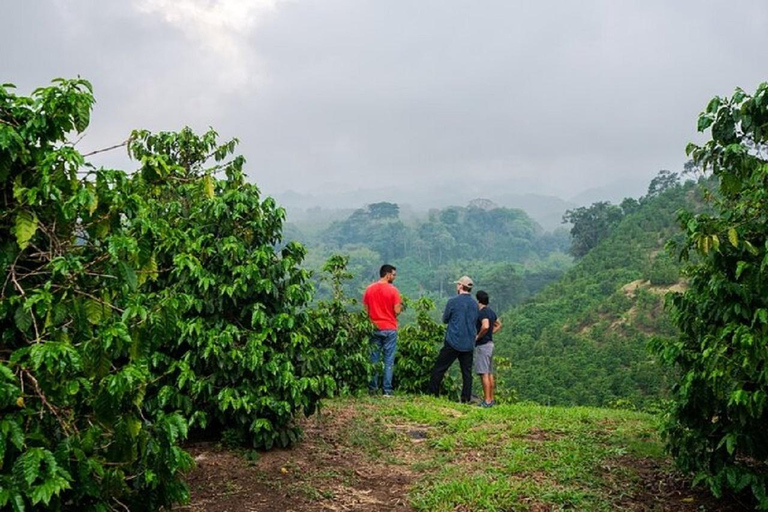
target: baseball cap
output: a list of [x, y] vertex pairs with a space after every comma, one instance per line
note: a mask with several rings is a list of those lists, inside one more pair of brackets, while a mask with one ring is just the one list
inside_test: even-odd
[[474, 286], [474, 282], [473, 281], [470, 277], [465, 275], [460, 278], [456, 281], [454, 281], [454, 284], [460, 284], [468, 288], [472, 288]]

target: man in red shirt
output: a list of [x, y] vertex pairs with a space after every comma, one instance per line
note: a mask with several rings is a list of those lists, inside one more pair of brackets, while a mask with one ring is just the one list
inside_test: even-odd
[[[380, 279], [367, 287], [363, 295], [363, 304], [371, 320], [377, 327], [371, 337], [371, 364], [378, 364], [383, 353], [384, 366], [383, 393], [385, 397], [390, 397], [394, 393], [392, 384], [394, 363], [397, 341], [397, 316], [402, 310], [402, 303], [399, 292], [392, 284], [396, 277], [396, 267], [385, 263], [380, 269]], [[379, 374], [375, 372], [369, 386], [369, 390], [372, 394], [378, 392]]]

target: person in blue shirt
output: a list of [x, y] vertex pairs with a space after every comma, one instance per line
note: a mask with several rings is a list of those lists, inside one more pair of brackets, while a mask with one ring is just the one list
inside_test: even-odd
[[477, 332], [477, 324], [479, 312], [478, 305], [471, 295], [471, 290], [475, 283], [468, 276], [464, 276], [455, 282], [457, 289], [457, 295], [447, 301], [443, 315], [443, 323], [447, 324], [445, 343], [438, 355], [431, 376], [429, 387], [429, 392], [438, 397], [443, 377], [454, 361], [459, 360], [462, 376], [461, 402], [467, 403], [471, 400], [472, 382], [472, 364]]

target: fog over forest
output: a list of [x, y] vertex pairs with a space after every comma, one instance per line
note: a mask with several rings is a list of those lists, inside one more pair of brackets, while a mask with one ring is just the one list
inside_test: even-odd
[[[187, 124], [200, 132], [211, 125], [224, 137], [239, 137], [249, 179], [291, 208], [359, 208], [370, 202], [389, 201], [419, 209], [465, 204], [473, 198], [487, 198], [503, 206], [519, 207], [563, 200], [565, 208], [643, 194], [648, 181], [660, 170], [680, 171], [685, 161], [684, 146], [695, 137], [695, 118], [714, 94], [730, 94], [736, 86], [752, 90], [762, 79], [768, 9], [760, 0], [740, 1], [737, 9], [723, 2], [605, 2], [458, 2], [292, 2], [281, 0], [143, 0], [115, 3], [10, 0], [4, 3], [0, 26], [0, 75], [26, 93], [55, 77], [88, 77], [100, 104], [79, 147], [85, 153], [122, 142], [133, 129], [176, 130]], [[94, 164], [127, 169], [136, 167], [121, 150], [95, 155]], [[546, 208], [544, 214], [530, 213], [545, 225], [554, 226], [558, 217]]]

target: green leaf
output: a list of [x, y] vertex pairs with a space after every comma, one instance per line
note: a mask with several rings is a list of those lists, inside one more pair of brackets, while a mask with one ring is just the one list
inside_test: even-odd
[[214, 197], [214, 181], [212, 175], [207, 175], [203, 177], [204, 189], [206, 196], [210, 199]]
[[31, 239], [37, 230], [38, 220], [36, 214], [25, 211], [20, 211], [16, 217], [14, 234], [15, 234], [18, 246], [22, 250], [26, 249]]
[[704, 131], [711, 126], [714, 122], [714, 116], [707, 114], [702, 114], [698, 120], [697, 129], [700, 133]]
[[728, 238], [730, 242], [733, 247], [738, 247], [738, 234], [735, 228], [730, 228], [728, 231]]
[[84, 305], [84, 309], [88, 322], [94, 325], [98, 325], [101, 321], [104, 315], [104, 306], [98, 302], [92, 299], [86, 299]]
[[88, 207], [89, 214], [92, 215], [98, 207], [99, 202], [98, 200], [98, 196], [95, 192], [91, 192], [89, 196]]
[[16, 326], [20, 331], [25, 332], [32, 326], [33, 321], [31, 312], [25, 311], [23, 306], [19, 306], [16, 310], [14, 314], [14, 321]]
[[120, 262], [119, 267], [122, 275], [121, 276], [125, 281], [128, 285], [131, 290], [134, 291], [138, 288], [138, 281], [136, 272], [130, 266], [123, 262]]
[[35, 505], [41, 502], [47, 506], [53, 496], [59, 494], [62, 490], [69, 489], [70, 485], [66, 478], [57, 474], [49, 477], [41, 484], [33, 488], [31, 494], [32, 504]]
[[17, 492], [14, 492], [11, 497], [11, 503], [13, 507], [14, 512], [25, 512], [25, 506], [23, 498], [21, 494]]
[[44, 449], [37, 447], [33, 447], [24, 452], [16, 461], [14, 465], [14, 475], [22, 477], [28, 486], [31, 486], [35, 481], [41, 477], [41, 465], [44, 458]]
[[136, 438], [141, 430], [142, 426], [142, 422], [138, 419], [134, 417], [130, 417], [126, 419], [126, 423], [128, 430], [129, 434], [132, 438]]
[[710, 114], [714, 114], [720, 106], [721, 104], [721, 98], [717, 97], [714, 97], [709, 103], [706, 109], [706, 113]]

